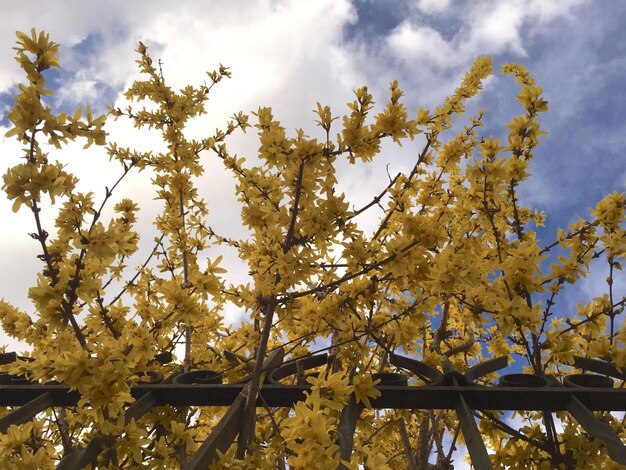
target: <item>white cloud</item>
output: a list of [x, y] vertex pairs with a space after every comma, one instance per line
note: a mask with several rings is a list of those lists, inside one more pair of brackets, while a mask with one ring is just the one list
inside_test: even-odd
[[[246, 10], [227, 0], [212, 2], [209, 10], [204, 2], [192, 1], [179, 4], [163, 1], [110, 2], [105, 5], [76, 1], [65, 2], [63, 9], [45, 9], [42, 1], [10, 6], [0, 20], [0, 46], [6, 47], [0, 57], [0, 90], [6, 90], [21, 78], [9, 51], [15, 29], [28, 30], [34, 17], [38, 17], [37, 27], [50, 32], [53, 39], [61, 44], [61, 59], [73, 76], [58, 97], [63, 102], [101, 100], [101, 84], [111, 85], [120, 90], [137, 78], [134, 49], [138, 40], [145, 41], [154, 57], [163, 59], [166, 78], [174, 86], [201, 83], [206, 77], [203, 73], [222, 63], [231, 67], [234, 77], [215, 88], [208, 105], [209, 115], [190, 124], [190, 135], [198, 136], [223, 124], [226, 117], [239, 110], [250, 111], [261, 105], [273, 105], [276, 115], [288, 128], [303, 127], [314, 135], [312, 108], [317, 100], [331, 105], [336, 114], [345, 111], [344, 103], [352, 99], [351, 89], [367, 83], [379, 104], [385, 100], [380, 90], [393, 78], [411, 82], [415, 76], [420, 80], [418, 91], [424, 91], [422, 101], [436, 102], [455, 86], [471, 61], [479, 54], [525, 53], [524, 32], [548, 27], [551, 20], [568, 16], [581, 0], [547, 1], [447, 1], [421, 0], [416, 4], [419, 11], [457, 15], [460, 21], [450, 23], [456, 29], [443, 31], [440, 24], [428, 24], [415, 10], [380, 43], [346, 42], [343, 36], [343, 27], [356, 20], [354, 7], [346, 0], [310, 2], [260, 0], [248, 3]], [[391, 146], [371, 165], [352, 166], [339, 162], [341, 186], [355, 206], [368, 202], [384, 185], [387, 163], [391, 174], [411, 164], [414, 147], [407, 146], [402, 150]], [[222, 172], [221, 164], [207, 156], [207, 172], [200, 182], [205, 198], [210, 201], [210, 222], [221, 225], [224, 234], [236, 236], [244, 234], [234, 214], [238, 213], [231, 180], [214, 177]], [[116, 173], [110, 170], [105, 157], [92, 150], [84, 155], [77, 146], [64, 152], [64, 156], [83, 180], [82, 187], [99, 191], [104, 181], [112, 181]], [[131, 178], [119, 195], [129, 194], [147, 208], [141, 226], [149, 232], [151, 216], [157, 209], [146, 177]], [[124, 121], [108, 125], [112, 137], [122, 143], [147, 149], [159, 147], [158, 135], [134, 132]], [[233, 150], [254, 160], [256, 144], [253, 133], [249, 138], [238, 138], [232, 142]], [[96, 37], [96, 50], [88, 55], [73, 47], [90, 37]], [[400, 59], [404, 68], [389, 68], [389, 56]], [[369, 230], [377, 224], [376, 216], [362, 222]], [[34, 273], [36, 265], [29, 261], [24, 265]], [[231, 260], [231, 269], [246, 273]], [[0, 257], [7, 256], [7, 248], [0, 248]], [[412, 89], [409, 100], [417, 94]]]
[[[134, 50], [139, 39], [146, 44], [155, 59], [162, 58], [165, 78], [175, 88], [207, 81], [206, 72], [223, 64], [232, 68], [233, 79], [219, 84], [214, 90], [208, 105], [209, 114], [190, 123], [189, 136], [206, 135], [217, 127], [224, 127], [227, 117], [240, 110], [248, 112], [260, 105], [274, 105], [276, 115], [291, 131], [295, 126], [312, 128], [314, 116], [311, 111], [317, 98], [336, 107], [351, 98], [351, 90], [362, 82], [353, 57], [342, 43], [342, 27], [354, 19], [353, 9], [347, 1], [298, 2], [292, 1], [270, 2], [261, 0], [249, 3], [245, 10], [230, 2], [213, 2], [210, 11], [202, 1], [173, 4], [169, 2], [113, 2], [105, 7], [81, 2], [67, 3], [68, 10], [53, 11], [40, 18], [37, 27], [50, 32], [52, 40], [61, 44], [61, 63], [71, 74], [57, 97], [58, 102], [70, 104], [100, 100], [101, 84], [115, 85], [120, 91], [137, 78]], [[26, 293], [38, 268], [36, 245], [25, 234], [32, 229], [32, 221], [26, 212], [11, 216], [10, 202], [1, 197], [0, 210], [12, 223], [3, 224], [0, 239], [10, 240], [13, 235], [23, 237], [25, 243], [0, 245], [0, 259], [7, 260], [16, 256], [23, 261], [15, 266], [20, 274], [12, 276], [12, 282], [0, 284], [0, 296], [29, 311]], [[234, 194], [234, 184], [216, 157], [206, 155], [206, 174], [199, 180], [200, 190], [209, 203], [211, 223], [224, 235], [237, 237], [246, 235], [237, 218], [239, 207]], [[60, 158], [81, 180], [79, 190], [94, 192], [96, 200], [102, 197], [104, 185], [112, 185], [121, 170], [110, 164], [102, 149], [81, 150], [82, 143], [69, 146], [61, 152], [51, 151], [51, 158]], [[132, 197], [142, 206], [139, 228], [146, 243], [144, 250], [129, 261], [128, 266], [139, 265], [147, 253], [153, 234], [152, 219], [159, 209], [147, 173], [128, 177], [113, 198]], [[143, 150], [159, 150], [162, 146], [157, 132], [133, 130], [131, 122], [121, 120], [106, 124], [112, 140]], [[37, 1], [24, 7], [10, 21], [6, 15], [0, 21], [0, 40], [9, 50], [14, 29], [29, 30], [28, 12], [37, 8]], [[235, 138], [230, 149], [254, 160], [257, 146], [252, 130], [248, 138]], [[1, 171], [19, 161], [19, 145], [3, 138], [0, 145], [7, 158], [3, 158]], [[236, 280], [246, 279], [247, 271], [232, 253], [224, 253], [226, 266]], [[0, 90], [6, 89], [21, 79], [19, 71], [13, 66], [1, 69]], [[97, 38], [95, 51], [80, 52], [80, 48], [69, 49], [94, 34]], [[46, 228], [52, 233], [53, 220], [45, 220]], [[229, 320], [234, 320], [242, 312], [231, 312]], [[2, 60], [12, 62], [9, 55], [2, 55]], [[115, 102], [121, 105], [125, 100], [119, 96]]]
[[465, 51], [478, 51], [482, 50], [490, 54], [497, 54], [507, 52], [524, 57], [528, 55], [522, 43], [522, 34], [532, 32], [548, 27], [550, 22], [560, 17], [570, 17], [572, 8], [584, 2], [582, 0], [499, 0], [498, 1], [480, 2], [473, 3], [468, 16], [469, 32], [464, 47]]
[[3, 121], [7, 116], [10, 111], [11, 107], [9, 105], [5, 104], [0, 104], [0, 121]]
[[[117, 91], [129, 85], [137, 76], [134, 51], [138, 40], [145, 41], [154, 57], [163, 59], [166, 79], [174, 86], [202, 83], [206, 72], [222, 63], [232, 68], [234, 78], [216, 87], [208, 104], [209, 115], [190, 124], [190, 135], [201, 135], [223, 125], [225, 118], [234, 112], [254, 110], [258, 105], [273, 105], [277, 117], [291, 130], [297, 126], [315, 132], [311, 110], [317, 100], [332, 106], [335, 114], [343, 113], [353, 88], [368, 83], [378, 104], [386, 99], [381, 90], [392, 78], [399, 78], [401, 86], [418, 82], [417, 89], [407, 90], [407, 102], [418, 98], [430, 104], [451, 91], [475, 56], [486, 54], [511, 54], [521, 57], [528, 53], [528, 35], [550, 34], [551, 21], [569, 17], [582, 0], [506, 0], [484, 1], [419, 0], [413, 14], [394, 28], [384, 40], [368, 43], [345, 41], [342, 28], [356, 19], [354, 9], [348, 0], [294, 1], [249, 1], [243, 9], [240, 3], [224, 0], [207, 3], [198, 0], [177, 3], [160, 0], [90, 2], [67, 0], [55, 9], [40, 1], [6, 3], [0, 21], [0, 91], [6, 91], [22, 79], [11, 52], [15, 29], [28, 31], [36, 18], [35, 26], [50, 32], [52, 39], [61, 44], [61, 61], [73, 74], [58, 97], [64, 102], [100, 100], [101, 84], [112, 85]], [[31, 312], [26, 294], [39, 268], [36, 244], [26, 235], [34, 226], [29, 213], [11, 214], [9, 202], [0, 196], [0, 261], [8, 267], [0, 285], [0, 296]], [[357, 207], [370, 201], [386, 184], [387, 163], [391, 174], [413, 163], [416, 146], [407, 144], [402, 150], [390, 145], [371, 165], [353, 166], [338, 162], [340, 187]], [[225, 173], [219, 161], [206, 155], [206, 174], [198, 181], [203, 195], [209, 202], [209, 222], [226, 235], [237, 237], [246, 234], [239, 222], [233, 182]], [[70, 170], [81, 176], [81, 189], [102, 196], [103, 185], [111, 183], [120, 172], [110, 166], [104, 153], [93, 148], [83, 153], [79, 144], [68, 147], [61, 156]], [[128, 262], [130, 266], [141, 264], [150, 246], [153, 217], [159, 209], [146, 172], [130, 178], [114, 196], [135, 198], [141, 204], [140, 227], [145, 245], [141, 253]], [[147, 150], [160, 148], [158, 133], [133, 131], [129, 123], [122, 120], [107, 125], [112, 137], [124, 144]], [[587, 59], [586, 37], [552, 59], [555, 83], [562, 72]], [[593, 86], [592, 76], [606, 74], [606, 67], [592, 67], [582, 73], [584, 79], [561, 86], [563, 94], [571, 97], [570, 115], [578, 105], [577, 94]], [[548, 179], [536, 174], [529, 182], [537, 201], [561, 201], [569, 197], [556, 186], [545, 188]], [[0, 138], [0, 173], [19, 160], [19, 146], [14, 141]], [[606, 291], [606, 270], [599, 269], [579, 286], [588, 298]], [[257, 144], [252, 130], [250, 136], [233, 140], [231, 149], [253, 161]], [[236, 281], [246, 279], [247, 271], [232, 252], [225, 252], [224, 263]], [[98, 36], [96, 52], [81, 55], [80, 48], [72, 48], [91, 36]], [[459, 20], [444, 25], [425, 21], [430, 13], [446, 14]], [[459, 445], [455, 454], [455, 468], [470, 468], [463, 460], [467, 448]], [[610, 147], [624, 148], [623, 132], [613, 132]], [[373, 217], [362, 221], [363, 229], [372, 230], [379, 222]], [[229, 308], [226, 319], [235, 321], [242, 312]], [[623, 61], [611, 64], [616, 75], [624, 71]], [[615, 285], [626, 286], [626, 280], [620, 272]], [[43, 222], [50, 228], [53, 224], [49, 218]], [[0, 118], [7, 110], [0, 106]], [[0, 344], [7, 343], [0, 332]]]
[[572, 8], [582, 3], [582, 0], [534, 0], [530, 1], [519, 0], [474, 1], [450, 6], [450, 1], [420, 0], [417, 6], [422, 13], [433, 9], [456, 15], [458, 20], [456, 29], [445, 37], [435, 26], [425, 25], [423, 16], [419, 14], [407, 19], [392, 31], [387, 39], [391, 52], [401, 59], [412, 62], [417, 69], [433, 64], [442, 67], [464, 66], [479, 55], [509, 53], [520, 56], [527, 55], [522, 40], [523, 34], [541, 27], [545, 28], [549, 22], [559, 17], [571, 15]]
[[98, 97], [98, 92], [97, 88], [98, 82], [90, 79], [78, 79], [64, 88], [60, 90], [56, 96], [58, 103], [68, 102], [74, 104], [78, 102], [92, 103], [96, 101]]
[[529, 6], [529, 8], [534, 12], [533, 19], [539, 23], [545, 24], [559, 17], [572, 18], [572, 11], [574, 8], [583, 4], [589, 0], [530, 0], [523, 3]]
[[443, 11], [447, 9], [451, 5], [451, 0], [418, 0], [416, 5], [419, 10], [425, 13], [435, 13]]
[[426, 65], [430, 65], [445, 66], [453, 64], [456, 59], [456, 52], [454, 46], [444, 39], [440, 33], [431, 27], [423, 26], [413, 26], [410, 22], [406, 21], [395, 28], [387, 39], [391, 51], [397, 56], [406, 60], [414, 61]]
[[[108, 37], [113, 37], [108, 33], [115, 30], [114, 25], [127, 25], [132, 18], [140, 18], [148, 16], [156, 9], [145, 9], [142, 15], [140, 2], [122, 2], [118, 0], [106, 3], [83, 2], [79, 0], [68, 0], [52, 8], [48, 2], [37, 0], [20, 4], [16, 3], [3, 5], [3, 14], [0, 20], [0, 43], [2, 48], [0, 55], [0, 91], [5, 91], [21, 77], [18, 66], [13, 60], [13, 51], [9, 49], [15, 44], [15, 34], [17, 30], [30, 33], [31, 28], [36, 27], [38, 31], [44, 30], [50, 34], [51, 39], [65, 47], [69, 47], [78, 44], [90, 34], [102, 34]], [[120, 10], [122, 4], [126, 12]]]
[[463, 46], [465, 50], [476, 51], [484, 50], [492, 54], [509, 50], [517, 55], [527, 55], [521, 43], [520, 30], [525, 18], [532, 16], [534, 12], [528, 4], [524, 3], [507, 1], [494, 4], [490, 2], [476, 6], [470, 15], [470, 31], [467, 40]]
[[[610, 270], [607, 259], [603, 256], [598, 259], [593, 260], [591, 264], [590, 272], [580, 283], [578, 287], [584, 294], [585, 299], [590, 299], [609, 294], [609, 286], [607, 282]], [[613, 275], [613, 284], [612, 288], [614, 301], [617, 302], [626, 296], [626, 271], [620, 270], [614, 270]]]

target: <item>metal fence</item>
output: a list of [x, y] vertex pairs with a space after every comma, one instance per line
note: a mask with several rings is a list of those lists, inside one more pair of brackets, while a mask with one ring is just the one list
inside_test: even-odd
[[[372, 407], [378, 409], [455, 410], [473, 465], [478, 470], [493, 468], [489, 456], [475, 421], [475, 410], [506, 410], [567, 411], [591, 437], [603, 442], [610, 457], [616, 462], [626, 465], [626, 447], [617, 434], [608, 424], [595, 416], [593, 411], [626, 411], [626, 388], [614, 388], [614, 379], [626, 380], [626, 374], [604, 361], [576, 356], [574, 366], [589, 373], [570, 375], [560, 381], [555, 378], [521, 374], [502, 375], [495, 386], [479, 385], [479, 378], [508, 366], [508, 359], [503, 357], [487, 361], [472, 367], [463, 374], [453, 370], [442, 372], [417, 360], [391, 353], [390, 363], [422, 380], [426, 385], [408, 385], [406, 375], [386, 373], [378, 374], [380, 396], [371, 400]], [[164, 380], [159, 372], [146, 372], [148, 382], [134, 385], [130, 391], [136, 401], [125, 409], [125, 423], [138, 419], [154, 407], [163, 405], [182, 406], [231, 406], [188, 464], [188, 469], [204, 469], [217, 459], [218, 451], [225, 452], [236, 439], [238, 427], [233, 424], [242, 419], [246, 396], [251, 386], [246, 382], [223, 385], [220, 372], [193, 371], [174, 375]], [[5, 433], [9, 426], [25, 423], [47, 408], [76, 406], [81, 396], [64, 384], [41, 384], [0, 372], [0, 406], [18, 407], [0, 419], [0, 432]], [[267, 359], [268, 374], [257, 399], [257, 406], [290, 407], [304, 398], [310, 387], [303, 378], [306, 371], [328, 364], [327, 354], [321, 354], [282, 364], [282, 354]], [[58, 465], [57, 469], [79, 469], [95, 461], [103, 448], [103, 441], [95, 436], [88, 445], [65, 456]], [[17, 360], [14, 353], [0, 354], [0, 365]], [[291, 385], [279, 382], [293, 375], [298, 383]], [[351, 423], [353, 432], [361, 408]]]

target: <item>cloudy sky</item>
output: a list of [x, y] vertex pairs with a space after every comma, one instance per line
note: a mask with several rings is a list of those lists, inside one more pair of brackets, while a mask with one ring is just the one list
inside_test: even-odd
[[[386, 100], [388, 82], [398, 78], [410, 110], [436, 106], [451, 92], [477, 56], [492, 55], [497, 66], [510, 61], [524, 63], [543, 87], [551, 108], [542, 123], [550, 133], [538, 150], [531, 181], [522, 188], [524, 201], [546, 212], [548, 224], [539, 234], [547, 244], [554, 238], [556, 228], [577, 220], [606, 193], [626, 189], [626, 31], [626, 2], [619, 0], [311, 0], [277, 1], [236, 0], [175, 2], [151, 0], [93, 2], [81, 0], [50, 2], [32, 0], [27, 2], [3, 2], [0, 32], [0, 171], [16, 163], [20, 157], [19, 146], [2, 136], [8, 128], [7, 114], [22, 76], [13, 58], [14, 31], [45, 30], [61, 45], [60, 57], [63, 70], [50, 75], [51, 87], [60, 90], [51, 104], [57, 110], [71, 109], [83, 102], [102, 112], [109, 103], [121, 103], [121, 92], [137, 77], [134, 51], [139, 40], [145, 43], [155, 58], [163, 60], [165, 77], [173, 86], [202, 83], [206, 72], [224, 64], [231, 68], [234, 78], [215, 88], [209, 103], [209, 115], [194, 123], [190, 132], [202, 135], [222, 124], [230, 114], [270, 105], [289, 130], [301, 127], [316, 136], [312, 111], [317, 101], [330, 105], [336, 113], [344, 112], [355, 88], [367, 84], [379, 104]], [[35, 243], [26, 234], [34, 229], [30, 213], [13, 214], [4, 196], [0, 196], [0, 296], [30, 312], [26, 294], [39, 268]], [[355, 204], [368, 199], [385, 185], [387, 163], [391, 173], [410, 166], [417, 147], [387, 147], [384, 155], [371, 166], [341, 167], [342, 188]], [[220, 163], [207, 159], [207, 173], [199, 183], [210, 204], [211, 223], [228, 235], [239, 236], [232, 182], [222, 176]], [[119, 170], [111, 170], [101, 149], [81, 152], [80, 146], [68, 148], [63, 154], [52, 153], [83, 179], [81, 188], [103, 195], [103, 186], [113, 181]], [[519, 111], [514, 102], [515, 85], [507, 77], [492, 77], [476, 107], [487, 107], [486, 132], [503, 137], [505, 122]], [[116, 197], [133, 197], [145, 205], [140, 224], [148, 242], [152, 237], [151, 220], [158, 208], [151, 201], [148, 179], [142, 175], [130, 179]], [[121, 120], [107, 127], [113, 139], [147, 150], [159, 146], [155, 134], [138, 135]], [[601, 268], [572, 293], [564, 309], [602, 289], [606, 275]], [[233, 149], [253, 160], [256, 146], [253, 137], [234, 140]], [[245, 274], [228, 259], [236, 276]]]
[[[0, 165], [2, 171], [19, 161], [19, 145], [3, 136], [9, 125], [7, 114], [22, 76], [12, 56], [16, 30], [45, 29], [60, 46], [62, 71], [50, 73], [50, 86], [59, 90], [51, 104], [56, 110], [69, 110], [82, 102], [103, 112], [110, 103], [121, 104], [121, 92], [137, 77], [134, 48], [141, 39], [155, 57], [163, 60], [165, 77], [173, 86], [202, 83], [206, 72], [224, 64], [231, 68], [234, 78], [214, 89], [207, 116], [193, 123], [189, 133], [200, 136], [223, 124], [230, 114], [270, 105], [289, 130], [301, 127], [316, 136], [312, 111], [317, 100], [332, 106], [335, 113], [344, 112], [355, 88], [367, 84], [379, 104], [385, 102], [389, 81], [398, 78], [410, 111], [423, 105], [433, 107], [452, 91], [477, 56], [492, 55], [496, 65], [512, 61], [525, 64], [543, 87], [551, 108], [542, 121], [549, 133], [537, 153], [532, 178], [522, 189], [524, 201], [546, 212], [549, 222], [540, 235], [546, 243], [553, 239], [556, 228], [574, 221], [607, 192], [624, 190], [626, 183], [626, 96], [623, 92], [626, 72], [626, 3], [618, 0], [412, 0], [222, 1], [161, 1], [57, 2], [52, 9], [47, 1], [7, 2], [0, 23]], [[34, 229], [30, 213], [13, 214], [7, 201], [0, 196], [0, 259], [4, 266], [0, 296], [28, 310], [27, 291], [38, 269], [36, 243], [25, 234]], [[385, 185], [387, 164], [392, 172], [409, 167], [418, 148], [386, 146], [384, 155], [372, 165], [341, 168], [341, 187], [355, 204], [368, 199]], [[199, 183], [210, 204], [211, 223], [228, 235], [242, 235], [237, 222], [232, 182], [221, 176], [221, 164], [207, 157], [207, 173]], [[53, 155], [83, 179], [81, 188], [102, 195], [104, 185], [113, 181], [119, 171], [108, 166], [102, 148], [82, 152], [79, 145]], [[485, 91], [474, 107], [487, 107], [486, 133], [503, 136], [505, 122], [519, 111], [514, 102], [515, 86], [510, 79], [496, 75], [488, 80]], [[130, 180], [116, 195], [134, 197], [145, 205], [141, 220], [145, 240], [151, 240], [151, 221], [159, 206], [152, 204], [148, 178], [141, 175]], [[120, 120], [107, 126], [112, 139], [144, 149], [158, 148], [158, 135], [147, 133], [139, 135]], [[601, 269], [570, 297], [570, 305], [602, 288], [606, 275]], [[256, 145], [253, 136], [232, 141], [233, 150], [253, 160]], [[229, 261], [236, 276], [246, 274]], [[363, 221], [364, 225], [376, 223], [374, 218]]]

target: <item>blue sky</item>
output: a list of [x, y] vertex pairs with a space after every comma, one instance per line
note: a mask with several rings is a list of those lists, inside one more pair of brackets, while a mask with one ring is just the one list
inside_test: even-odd
[[[436, 106], [452, 91], [477, 55], [492, 55], [497, 66], [510, 61], [523, 63], [543, 87], [551, 108], [541, 121], [550, 135], [544, 138], [532, 166], [533, 177], [520, 189], [525, 202], [547, 213], [547, 225], [538, 233], [545, 244], [553, 240], [558, 225], [562, 227], [582, 216], [605, 194], [626, 189], [626, 96], [623, 92], [626, 69], [626, 35], [621, 28], [626, 19], [626, 3], [618, 0], [473, 0], [386, 0], [259, 1], [207, 2], [96, 2], [66, 1], [49, 11], [41, 1], [10, 5], [0, 20], [0, 133], [8, 128], [7, 113], [22, 75], [13, 60], [14, 31], [35, 28], [48, 31], [60, 47], [62, 70], [49, 75], [50, 87], [59, 89], [51, 104], [57, 109], [71, 109], [81, 102], [103, 111], [109, 103], [121, 104], [121, 93], [137, 76], [134, 50], [139, 39], [148, 45], [153, 55], [163, 59], [165, 76], [175, 87], [203, 81], [205, 72], [222, 63], [231, 67], [234, 78], [216, 88], [209, 104], [209, 114], [190, 129], [199, 135], [222, 124], [235, 111], [249, 112], [261, 105], [271, 105], [288, 128], [302, 127], [315, 136], [312, 111], [316, 101], [331, 105], [335, 113], [344, 112], [355, 88], [367, 84], [378, 103], [385, 103], [389, 81], [398, 78], [409, 110]], [[10, 277], [0, 285], [0, 296], [28, 310], [27, 291], [38, 269], [36, 246], [25, 234], [33, 229], [29, 213], [11, 214], [9, 203], [0, 197], [3, 224], [0, 229], [0, 260], [13, 267]], [[387, 164], [391, 173], [411, 166], [417, 147], [399, 148], [390, 145], [372, 165], [341, 167], [341, 187], [355, 205], [368, 200], [384, 186]], [[469, 108], [487, 107], [485, 133], [504, 137], [506, 122], [520, 111], [514, 101], [516, 86], [511, 79], [497, 75], [488, 80], [481, 98]], [[233, 237], [243, 233], [231, 214], [237, 210], [231, 181], [210, 178], [219, 170], [218, 162], [207, 162], [208, 171], [202, 182], [211, 210], [211, 221]], [[77, 145], [58, 155], [83, 181], [83, 189], [103, 192], [103, 182], [115, 177], [100, 149], [81, 152]], [[145, 208], [140, 221], [149, 240], [152, 216], [159, 209], [151, 203], [148, 178], [134, 178], [118, 195], [139, 198]], [[577, 302], [603, 291], [606, 274], [601, 267], [559, 304], [563, 311], [571, 311]], [[119, 121], [107, 127], [113, 139], [147, 149], [158, 147], [158, 135], [138, 134]], [[0, 145], [2, 171], [19, 159], [19, 146], [1, 136]], [[242, 155], [253, 158], [257, 146], [253, 138], [235, 140], [232, 147]], [[234, 275], [245, 277], [245, 271], [226, 255]], [[376, 217], [363, 220], [364, 228], [376, 224]]]
[[[438, 104], [452, 91], [477, 55], [492, 55], [496, 66], [512, 61], [526, 65], [543, 87], [551, 108], [541, 121], [550, 135], [544, 139], [532, 167], [533, 177], [520, 189], [525, 201], [547, 213], [547, 225], [539, 234], [546, 243], [553, 239], [557, 227], [576, 221], [607, 192], [624, 191], [626, 183], [626, 96], [623, 91], [626, 68], [626, 34], [621, 30], [626, 18], [626, 3], [618, 0], [506, 0], [322, 1], [224, 1], [204, 2], [96, 2], [65, 1], [60, 8], [47, 10], [41, 0], [8, 6], [0, 24], [0, 131], [8, 126], [6, 116], [21, 75], [13, 59], [14, 31], [35, 28], [46, 30], [61, 46], [62, 71], [51, 74], [49, 86], [60, 89], [52, 105], [58, 109], [68, 109], [85, 102], [100, 110], [120, 99], [120, 92], [136, 78], [134, 49], [140, 39], [148, 45], [155, 57], [162, 57], [166, 76], [175, 86], [202, 82], [205, 71], [224, 63], [232, 68], [234, 78], [216, 89], [209, 106], [209, 115], [194, 127], [198, 133], [222, 124], [227, 116], [238, 110], [249, 112], [260, 105], [271, 105], [288, 128], [302, 127], [314, 134], [312, 110], [317, 100], [342, 113], [353, 89], [366, 83], [380, 104], [386, 99], [388, 82], [398, 78], [410, 110]], [[32, 283], [36, 269], [32, 240], [18, 241], [32, 224], [25, 214], [11, 215], [3, 199], [0, 208], [3, 212], [0, 255], [17, 269], [10, 283], [3, 283], [0, 294], [26, 308], [25, 288]], [[367, 199], [384, 183], [385, 167], [390, 163], [390, 170], [407, 168], [416, 149], [400, 149], [390, 146], [383, 157], [370, 166], [344, 168], [342, 187], [355, 204]], [[511, 79], [497, 75], [490, 79], [474, 108], [487, 107], [486, 133], [504, 137], [504, 124], [519, 111], [513, 99], [517, 88]], [[62, 156], [89, 187], [110, 172], [97, 149], [80, 155], [72, 148]], [[221, 202], [211, 206], [213, 221], [226, 224], [225, 230], [236, 236], [239, 228], [227, 220], [233, 209], [232, 185], [212, 182], [208, 196]], [[587, 280], [582, 293], [574, 291], [563, 306], [569, 309], [584, 296], [601, 288], [605, 274]], [[15, 143], [0, 139], [2, 169], [16, 162]], [[135, 143], [138, 137], [119, 123], [108, 128], [115, 139]], [[255, 141], [242, 139], [234, 147], [245, 156], [254, 155]], [[146, 181], [134, 181], [129, 191], [141, 195]], [[142, 135], [140, 142], [148, 148], [158, 139]], [[147, 210], [144, 225], [151, 226]]]
[[[355, 88], [367, 84], [379, 104], [385, 102], [389, 82], [398, 78], [409, 110], [436, 106], [457, 84], [477, 56], [492, 55], [497, 66], [510, 61], [525, 64], [543, 88], [551, 109], [541, 120], [549, 133], [536, 153], [531, 179], [521, 190], [524, 201], [547, 213], [547, 226], [538, 233], [545, 244], [553, 241], [557, 228], [589, 214], [588, 210], [605, 194], [626, 189], [626, 33], [626, 2], [619, 0], [340, 0], [171, 2], [159, 0], [91, 2], [76, 0], [51, 3], [40, 0], [5, 4], [0, 22], [0, 135], [9, 128], [6, 116], [21, 75], [13, 59], [14, 30], [46, 29], [60, 46], [62, 71], [51, 74], [51, 87], [61, 89], [52, 104], [57, 109], [72, 108], [82, 102], [102, 111], [110, 103], [122, 103], [120, 93], [137, 77], [133, 51], [141, 39], [155, 56], [163, 59], [165, 76], [175, 86], [201, 83], [205, 73], [222, 63], [232, 68], [233, 79], [216, 89], [209, 104], [209, 114], [190, 129], [199, 134], [222, 124], [226, 117], [241, 110], [248, 113], [261, 105], [273, 105], [276, 116], [290, 128], [303, 127], [315, 136], [313, 109], [317, 100], [332, 107], [335, 113], [344, 112]], [[26, 295], [38, 269], [36, 244], [26, 235], [33, 227], [28, 213], [13, 214], [7, 201], [0, 195], [0, 259], [4, 266], [0, 296], [29, 311]], [[342, 188], [357, 207], [386, 185], [386, 164], [392, 172], [408, 168], [417, 148], [385, 146], [385, 155], [369, 166], [341, 168]], [[471, 108], [486, 107], [486, 133], [504, 137], [506, 122], [520, 111], [513, 100], [517, 89], [511, 79], [497, 75], [488, 81], [481, 99]], [[214, 176], [221, 166], [210, 161], [202, 185], [210, 202], [211, 222], [233, 237], [243, 233], [231, 215], [236, 208], [232, 182]], [[94, 148], [82, 154], [78, 145], [57, 156], [83, 179], [83, 188], [102, 193], [103, 183], [114, 178], [103, 152]], [[158, 209], [151, 201], [147, 178], [134, 178], [118, 195], [137, 198], [146, 208], [140, 220], [146, 240], [151, 240], [151, 219]], [[571, 311], [577, 302], [603, 292], [606, 274], [602, 266], [558, 305], [564, 311]], [[118, 121], [107, 128], [114, 139], [147, 148], [159, 145], [155, 134], [139, 134]], [[0, 136], [0, 170], [18, 162], [20, 146]], [[240, 139], [232, 145], [243, 156], [254, 156], [255, 139]], [[226, 262], [236, 277], [246, 275], [227, 255]], [[616, 284], [624, 290], [626, 280], [622, 275]]]

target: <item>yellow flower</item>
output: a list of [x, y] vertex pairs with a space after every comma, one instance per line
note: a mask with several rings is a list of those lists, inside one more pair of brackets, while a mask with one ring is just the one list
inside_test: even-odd
[[367, 408], [371, 408], [370, 398], [376, 398], [381, 396], [381, 392], [374, 387], [380, 382], [380, 379], [373, 380], [372, 375], [368, 374], [360, 374], [355, 376], [353, 380], [354, 393], [357, 402], [362, 402]]

